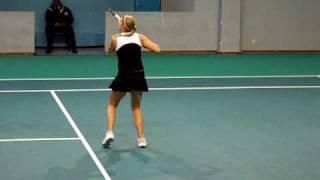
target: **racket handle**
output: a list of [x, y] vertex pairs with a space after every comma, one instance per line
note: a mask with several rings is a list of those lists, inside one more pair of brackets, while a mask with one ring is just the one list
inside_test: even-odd
[[114, 18], [118, 21], [122, 20], [121, 19], [120, 15], [115, 12], [111, 9], [109, 7], [109, 11]]

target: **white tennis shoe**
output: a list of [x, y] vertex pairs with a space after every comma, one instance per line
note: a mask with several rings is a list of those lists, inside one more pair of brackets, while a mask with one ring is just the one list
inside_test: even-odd
[[102, 144], [104, 148], [109, 148], [111, 143], [114, 141], [114, 135], [112, 131], [108, 132], [107, 132], [104, 139], [103, 138]]
[[138, 146], [140, 148], [146, 148], [147, 146], [147, 142], [145, 138], [144, 137], [142, 138], [137, 138]]

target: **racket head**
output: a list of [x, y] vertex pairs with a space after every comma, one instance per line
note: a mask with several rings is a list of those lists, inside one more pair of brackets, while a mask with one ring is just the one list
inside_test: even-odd
[[119, 22], [121, 21], [121, 18], [119, 14], [114, 11], [110, 8], [108, 10], [115, 19]]

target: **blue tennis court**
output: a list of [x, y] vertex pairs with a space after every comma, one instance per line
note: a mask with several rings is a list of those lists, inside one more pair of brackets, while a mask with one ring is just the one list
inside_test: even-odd
[[319, 113], [320, 81], [319, 76], [245, 76], [149, 77], [148, 81], [151, 91], [144, 95], [143, 105], [146, 127], [146, 133], [151, 145], [145, 150], [137, 148], [135, 142], [135, 136], [128, 97], [120, 105], [116, 132], [116, 140], [111, 149], [102, 149], [101, 142], [105, 128], [105, 116], [107, 96], [110, 90], [106, 88], [112, 78], [12, 79], [0, 80], [1, 118], [0, 145], [2, 168], [1, 179], [104, 179], [109, 176], [113, 179], [166, 179], [170, 180], [183, 179], [297, 179], [317, 179], [319, 174], [316, 168], [320, 165], [318, 159], [320, 146], [316, 143], [319, 136]]

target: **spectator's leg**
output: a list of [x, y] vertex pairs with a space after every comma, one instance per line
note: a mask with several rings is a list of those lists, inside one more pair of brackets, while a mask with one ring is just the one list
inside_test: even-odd
[[66, 41], [67, 41], [68, 46], [70, 46], [72, 51], [72, 53], [77, 53], [76, 43], [75, 40], [75, 36], [72, 26], [67, 26], [65, 30]]
[[51, 28], [47, 26], [46, 27], [46, 34], [47, 42], [46, 53], [51, 53], [52, 51], [53, 42], [54, 34], [54, 30]]

